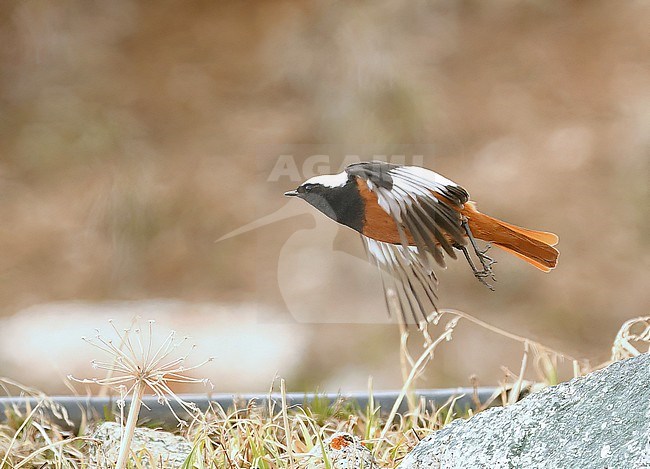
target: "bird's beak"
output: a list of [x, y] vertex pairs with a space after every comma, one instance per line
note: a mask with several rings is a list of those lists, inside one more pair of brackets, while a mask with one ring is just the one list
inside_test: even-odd
[[284, 193], [284, 196], [291, 197], [298, 196], [298, 192], [296, 190], [292, 190]]

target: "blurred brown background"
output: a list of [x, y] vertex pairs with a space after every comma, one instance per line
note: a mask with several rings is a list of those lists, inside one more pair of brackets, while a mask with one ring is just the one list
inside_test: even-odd
[[[386, 324], [300, 324], [293, 316], [314, 306], [348, 316], [372, 313], [384, 320], [378, 277], [363, 265], [337, 268], [330, 238], [337, 251], [363, 256], [358, 238], [309, 211], [215, 244], [222, 235], [286, 207], [282, 192], [298, 185], [290, 181], [266, 182], [283, 145], [304, 150], [297, 161], [331, 143], [339, 162], [343, 152], [367, 151], [368, 145], [390, 152], [393, 144], [425, 145], [425, 164], [468, 188], [485, 212], [520, 225], [559, 233], [560, 265], [548, 276], [503, 253], [496, 253], [498, 284], [493, 294], [479, 284], [460, 261], [441, 274], [441, 306], [461, 309], [488, 322], [596, 363], [607, 359], [613, 337], [623, 320], [650, 312], [650, 250], [650, 6], [647, 2], [479, 1], [267, 2], [243, 1], [63, 1], [25, 0], [0, 2], [0, 366], [1, 373], [53, 392], [63, 390], [61, 375], [87, 372], [87, 347], [79, 340], [112, 316], [125, 322], [135, 313], [198, 337], [198, 356], [215, 353], [218, 357], [209, 373], [222, 391], [264, 391], [278, 371], [294, 390], [363, 388], [368, 375], [374, 375], [376, 389], [400, 385], [397, 328]], [[451, 343], [443, 345], [419, 386], [465, 386], [473, 373], [486, 385], [502, 378], [501, 364], [518, 371], [522, 347], [467, 324], [460, 324]]]

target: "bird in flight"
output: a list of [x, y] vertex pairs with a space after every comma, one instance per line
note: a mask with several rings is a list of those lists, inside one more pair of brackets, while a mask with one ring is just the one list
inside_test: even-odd
[[[492, 243], [545, 272], [552, 270], [556, 265], [559, 252], [553, 246], [557, 244], [559, 238], [553, 233], [531, 230], [512, 225], [479, 212], [465, 189], [452, 181], [426, 168], [375, 161], [351, 164], [338, 174], [314, 176], [284, 196], [301, 198], [333, 220], [360, 233], [369, 258], [379, 268], [389, 313], [400, 313], [402, 321], [415, 323], [424, 328], [430, 313], [436, 310], [438, 281], [433, 265], [445, 267], [445, 255], [456, 260], [456, 252], [462, 252], [477, 279], [491, 289], [488, 279], [495, 280], [492, 268], [495, 261], [486, 254]], [[477, 239], [489, 243], [485, 249], [479, 249]], [[392, 294], [397, 304], [389, 299]]]

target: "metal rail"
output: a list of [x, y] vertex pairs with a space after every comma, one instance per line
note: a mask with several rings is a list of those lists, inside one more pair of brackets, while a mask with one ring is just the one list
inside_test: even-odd
[[[48, 399], [66, 411], [70, 425], [47, 408], [43, 408], [52, 420], [65, 428], [77, 432], [84, 418], [90, 421], [104, 419], [106, 414], [117, 412], [116, 397], [95, 397], [55, 396]], [[451, 389], [418, 390], [414, 392], [415, 398], [425, 400], [427, 406], [440, 407], [453, 398], [457, 398], [455, 406], [461, 409], [475, 407], [474, 398], [485, 403], [494, 393], [497, 388], [449, 388]], [[220, 405], [224, 409], [243, 408], [254, 400], [258, 406], [269, 406], [269, 398], [278, 409], [281, 404], [281, 394], [273, 394], [245, 394], [241, 395], [227, 394], [187, 394], [178, 396], [185, 401], [194, 403], [203, 411], [207, 410], [211, 403]], [[292, 406], [308, 404], [318, 399], [332, 403], [339, 401], [355, 405], [364, 410], [370, 401], [367, 393], [361, 392], [342, 394], [327, 393], [323, 394], [303, 393], [293, 393], [286, 394], [287, 405]], [[139, 423], [156, 425], [165, 428], [174, 428], [178, 423], [167, 407], [159, 402], [155, 396], [146, 396], [143, 400], [144, 405], [140, 412]], [[40, 402], [37, 397], [0, 397], [0, 424], [7, 419], [7, 413], [15, 409], [25, 412], [28, 408], [32, 409]], [[391, 410], [399, 395], [399, 391], [384, 391], [372, 393], [375, 407], [380, 409], [380, 413], [386, 414]], [[181, 418], [187, 417], [187, 412], [176, 402], [170, 399], [170, 405]], [[407, 400], [403, 399], [399, 407], [399, 413], [405, 413], [408, 408]], [[130, 400], [126, 399], [126, 406], [130, 405]]]

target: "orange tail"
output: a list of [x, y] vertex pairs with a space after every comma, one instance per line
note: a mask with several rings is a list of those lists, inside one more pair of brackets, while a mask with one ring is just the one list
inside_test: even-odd
[[509, 224], [479, 212], [473, 202], [467, 202], [462, 212], [468, 219], [468, 223], [474, 237], [493, 244], [513, 254], [543, 271], [548, 272], [556, 266], [559, 253], [553, 246], [557, 244], [559, 239], [557, 235], [547, 232], [526, 229]]

